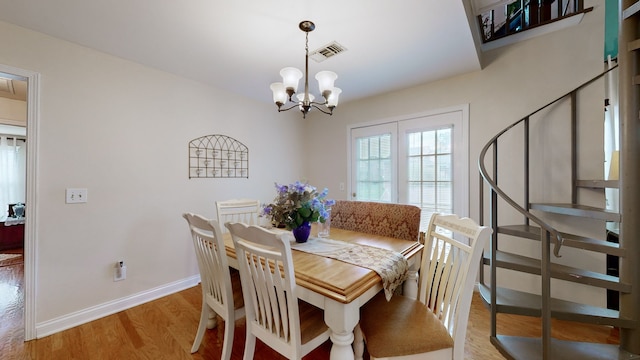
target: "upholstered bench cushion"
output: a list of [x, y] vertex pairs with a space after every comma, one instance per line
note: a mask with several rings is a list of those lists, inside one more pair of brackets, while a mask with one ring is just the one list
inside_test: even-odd
[[338, 200], [332, 207], [331, 214], [331, 226], [342, 229], [363, 232], [378, 235], [398, 238], [417, 242], [419, 235], [420, 220], [421, 210], [419, 207], [411, 205], [401, 204]]
[[[377, 358], [425, 353], [450, 348], [453, 352], [453, 340], [442, 322], [423, 304], [418, 301], [399, 295], [394, 295], [389, 302], [379, 293], [362, 308], [360, 326], [365, 337], [367, 349], [370, 355]], [[378, 319], [386, 319], [379, 322]]]

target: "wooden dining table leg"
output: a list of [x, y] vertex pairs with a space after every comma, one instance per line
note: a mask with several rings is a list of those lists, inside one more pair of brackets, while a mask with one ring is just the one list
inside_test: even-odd
[[332, 347], [330, 353], [330, 360], [354, 360], [354, 353], [351, 346], [354, 339], [354, 335], [353, 331], [359, 320], [359, 304], [355, 301], [347, 304], [337, 302], [328, 298], [325, 302], [324, 315], [325, 313], [325, 321], [331, 330], [330, 338], [332, 342]]

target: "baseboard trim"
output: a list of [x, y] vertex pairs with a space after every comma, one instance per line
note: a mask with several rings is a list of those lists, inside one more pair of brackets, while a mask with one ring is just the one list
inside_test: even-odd
[[36, 324], [36, 338], [42, 338], [67, 329], [128, 309], [133, 307], [186, 289], [197, 285], [200, 281], [200, 276], [196, 275], [191, 277], [167, 284], [145, 291], [122, 298], [114, 300], [78, 311], [56, 318]]

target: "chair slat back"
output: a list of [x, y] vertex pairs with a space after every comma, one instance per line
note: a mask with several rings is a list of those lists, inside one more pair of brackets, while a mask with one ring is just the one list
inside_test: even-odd
[[219, 225], [216, 220], [209, 220], [199, 215], [188, 213], [182, 214], [189, 224], [196, 256], [201, 278], [201, 286], [207, 302], [215, 312], [226, 318], [224, 315], [234, 310], [233, 295], [229, 270], [224, 243]]
[[[443, 323], [454, 340], [454, 351], [461, 356], [460, 351], [464, 352], [464, 344], [473, 288], [479, 268], [480, 256], [492, 230], [487, 227], [477, 225], [473, 220], [452, 215], [433, 214], [425, 235], [425, 245], [422, 257], [419, 291], [419, 300], [427, 306]], [[453, 238], [468, 238], [468, 245]]]
[[290, 347], [300, 347], [300, 322], [297, 298], [295, 294], [295, 279], [290, 245], [288, 240], [283, 238], [278, 234], [257, 226], [248, 226], [242, 223], [225, 223], [231, 233], [238, 259], [246, 309], [247, 325], [255, 335], [268, 345], [283, 354], [299, 353], [300, 349], [294, 351]]
[[258, 217], [260, 209], [260, 203], [258, 200], [246, 199], [234, 199], [232, 200], [216, 201], [217, 218], [223, 232], [227, 232], [227, 228], [223, 226], [227, 222], [239, 222], [251, 225], [258, 225]]

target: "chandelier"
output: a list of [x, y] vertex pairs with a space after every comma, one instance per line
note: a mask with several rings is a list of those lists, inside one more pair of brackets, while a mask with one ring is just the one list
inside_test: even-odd
[[[280, 71], [283, 81], [271, 84], [270, 87], [273, 92], [273, 100], [277, 106], [279, 112], [283, 111], [287, 111], [293, 108], [298, 107], [302, 113], [304, 119], [312, 107], [326, 114], [332, 115], [333, 110], [337, 105], [341, 89], [334, 87], [334, 83], [337, 78], [337, 74], [330, 71], [321, 71], [317, 73], [315, 77], [318, 82], [321, 95], [325, 101], [320, 102], [314, 101], [315, 97], [309, 93], [308, 68], [309, 57], [308, 42], [308, 34], [315, 29], [315, 24], [307, 20], [299, 23], [299, 28], [306, 33], [305, 56], [305, 68], [304, 93], [296, 94], [299, 81], [302, 76], [302, 72], [298, 69], [293, 67], [288, 67], [284, 68]], [[287, 102], [292, 103], [290, 107], [282, 108]], [[296, 93], [295, 101], [292, 97]]]

